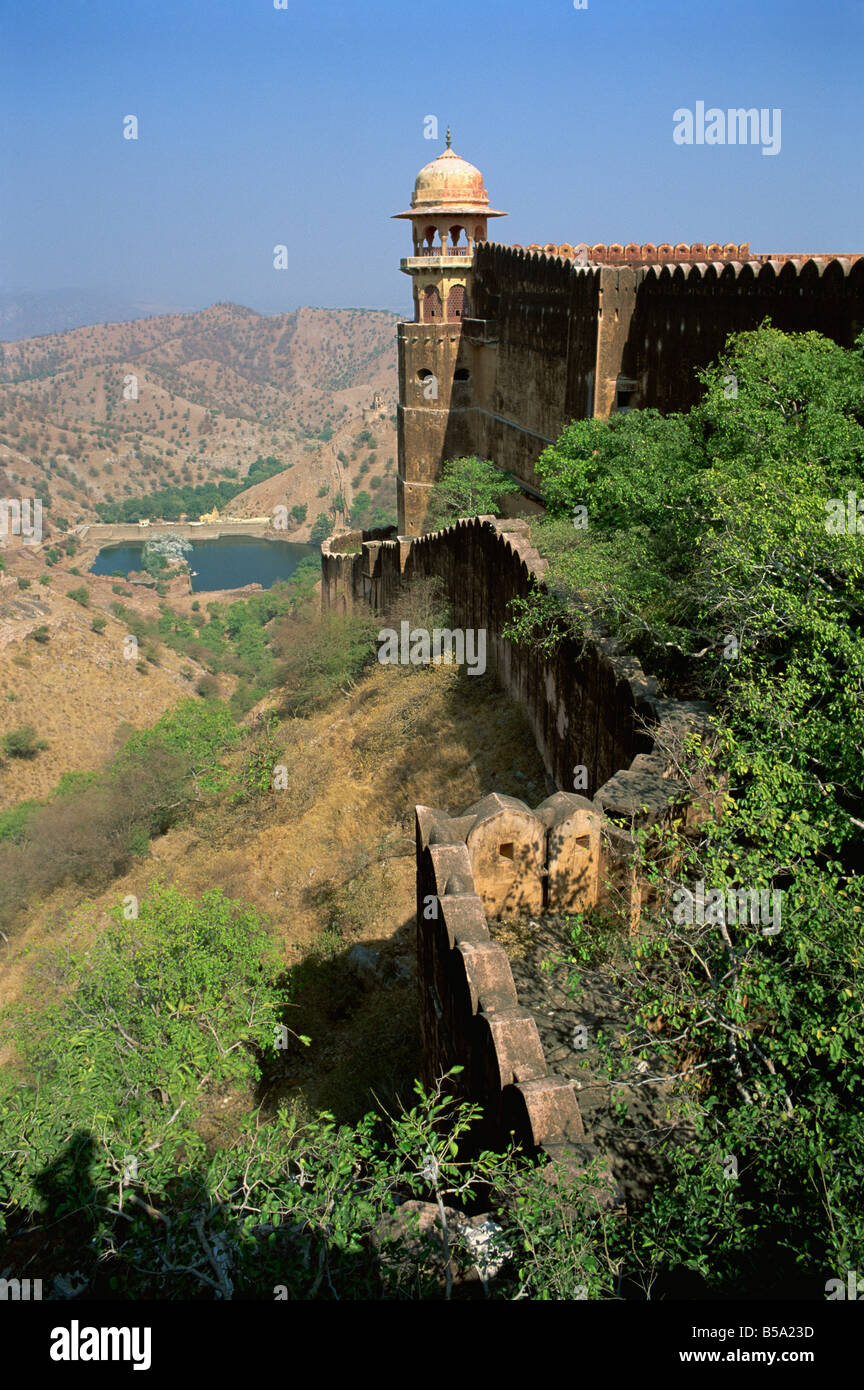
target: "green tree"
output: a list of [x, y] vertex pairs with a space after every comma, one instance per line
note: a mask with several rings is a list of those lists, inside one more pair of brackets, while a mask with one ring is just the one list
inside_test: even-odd
[[[691, 740], [669, 751], [683, 780], [719, 799], [723, 813], [694, 834], [670, 823], [637, 832], [642, 868], [656, 895], [621, 983], [631, 999], [633, 1027], [609, 1063], [621, 1078], [634, 1077], [649, 1054], [672, 1077], [694, 1138], [670, 1149], [671, 1179], [658, 1185], [633, 1226], [624, 1268], [695, 1272], [704, 1288], [761, 1297], [808, 1280], [807, 1270], [841, 1271], [864, 1261], [864, 1236], [854, 1170], [864, 1142], [864, 1042], [858, 1022], [864, 882], [860, 873], [860, 833], [864, 809], [864, 550], [845, 503], [864, 473], [864, 335], [852, 351], [814, 334], [788, 335], [769, 326], [731, 337], [719, 361], [700, 374], [704, 397], [688, 414], [663, 418], [650, 411], [573, 424], [537, 461], [554, 517], [531, 530], [549, 565], [542, 590], [514, 608], [509, 634], [517, 640], [554, 641], [552, 626], [589, 636], [599, 623], [629, 643], [671, 691], [709, 699], [715, 709], [710, 743]], [[724, 914], [683, 925], [675, 913], [680, 884], [716, 889]], [[741, 891], [768, 896], [771, 922], [727, 911]], [[722, 1158], [734, 1155], [739, 1179], [725, 1180]]]
[[482, 515], [499, 515], [501, 499], [506, 495], [518, 494], [520, 488], [511, 475], [501, 472], [489, 461], [467, 456], [444, 462], [441, 477], [432, 489], [428, 517], [430, 527], [442, 526], [461, 518]]
[[324, 513], [319, 513], [311, 528], [309, 538], [310, 544], [316, 544], [320, 545], [332, 532], [333, 528], [333, 524], [330, 518]]

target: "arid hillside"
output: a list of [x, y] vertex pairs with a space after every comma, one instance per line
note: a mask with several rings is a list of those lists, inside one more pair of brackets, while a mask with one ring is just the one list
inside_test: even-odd
[[[290, 1026], [311, 1036], [311, 1048], [294, 1047], [285, 1057], [284, 1074], [270, 1079], [275, 1094], [302, 1094], [312, 1103], [332, 1106], [347, 1120], [368, 1109], [372, 1088], [390, 1103], [397, 1087], [407, 1099], [417, 1060], [413, 917], [415, 892], [414, 805], [422, 802], [456, 811], [496, 788], [537, 801], [544, 795], [544, 770], [522, 714], [505, 698], [492, 675], [475, 680], [447, 668], [372, 667], [348, 694], [336, 696], [320, 714], [282, 720], [274, 735], [273, 756], [288, 769], [287, 784], [235, 802], [233, 790], [191, 805], [180, 823], [156, 840], [128, 872], [98, 891], [66, 883], [29, 914], [0, 953], [0, 1007], [18, 995], [35, 953], [59, 937], [71, 945], [93, 941], [107, 925], [110, 909], [128, 893], [144, 898], [158, 880], [195, 896], [215, 887], [269, 915], [287, 965], [304, 963]], [[247, 741], [227, 761], [241, 780], [256, 742], [256, 714], [280, 703], [278, 691], [247, 718]], [[235, 1120], [240, 1097], [214, 1101], [213, 1122], [219, 1134]], [[0, 1041], [0, 1061], [10, 1060]]]
[[[0, 737], [27, 726], [44, 745], [36, 757], [5, 757], [0, 760], [0, 811], [19, 800], [48, 795], [63, 774], [87, 771], [99, 765], [115, 747], [124, 727], [147, 728], [183, 697], [192, 694], [204, 671], [197, 663], [166, 648], [152, 661], [149, 652], [133, 652], [128, 641], [128, 626], [112, 614], [111, 603], [116, 601], [110, 578], [90, 578], [86, 582], [56, 571], [50, 587], [35, 584], [23, 592], [12, 577], [0, 574]], [[145, 614], [156, 612], [156, 597], [146, 590], [128, 591], [127, 609]], [[86, 605], [68, 596], [70, 591], [88, 599]], [[17, 573], [25, 573], [26, 554], [17, 567]]]
[[318, 513], [340, 521], [360, 490], [383, 510], [395, 510], [396, 316], [382, 311], [298, 309], [295, 313], [268, 317], [234, 304], [217, 304], [199, 312], [92, 326], [0, 345], [0, 490], [6, 497], [42, 497], [48, 529], [60, 519], [70, 525], [97, 518], [99, 504], [116, 504], [166, 487], [196, 485], [225, 477], [230, 468], [242, 479], [257, 457], [276, 458], [286, 466], [280, 485], [232, 502], [230, 513], [244, 517], [282, 502], [307, 512], [291, 519], [296, 539], [304, 540]]

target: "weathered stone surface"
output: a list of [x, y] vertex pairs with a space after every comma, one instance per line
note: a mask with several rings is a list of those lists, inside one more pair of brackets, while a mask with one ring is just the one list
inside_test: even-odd
[[486, 1022], [493, 1041], [498, 1064], [498, 1080], [502, 1089], [517, 1082], [533, 1080], [545, 1076], [547, 1069], [535, 1022], [532, 1015], [527, 1011], [516, 1006], [497, 1013], [485, 1015]]
[[595, 805], [579, 795], [559, 792], [542, 802], [535, 813], [547, 830], [546, 853], [547, 885], [546, 907], [555, 912], [582, 912], [594, 905], [598, 899], [601, 858], [601, 833], [603, 818]]
[[482, 900], [487, 917], [513, 913], [542, 911], [543, 902], [544, 826], [523, 802], [514, 797], [492, 794], [470, 808], [465, 815], [474, 819], [466, 838], [475, 888]]
[[516, 1089], [523, 1098], [533, 1133], [542, 1145], [561, 1143], [581, 1143], [586, 1139], [577, 1099], [571, 1082], [559, 1077], [545, 1077], [520, 1082]]

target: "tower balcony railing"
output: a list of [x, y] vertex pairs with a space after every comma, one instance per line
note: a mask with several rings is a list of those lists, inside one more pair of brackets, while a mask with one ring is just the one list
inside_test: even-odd
[[473, 248], [467, 244], [454, 245], [423, 246], [418, 248], [415, 254], [419, 257], [459, 257], [466, 258], [473, 255]]

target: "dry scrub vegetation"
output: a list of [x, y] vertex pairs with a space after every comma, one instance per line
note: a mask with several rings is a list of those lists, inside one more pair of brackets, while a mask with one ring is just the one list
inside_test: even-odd
[[[264, 1085], [268, 1101], [302, 1093], [304, 1103], [355, 1120], [373, 1103], [372, 1091], [385, 1102], [408, 1097], [416, 1066], [416, 1014], [413, 977], [414, 851], [413, 807], [422, 802], [457, 812], [494, 789], [538, 801], [545, 795], [544, 772], [526, 724], [490, 675], [476, 678], [451, 667], [383, 667], [374, 662], [376, 622], [363, 628], [362, 639], [371, 662], [338, 693], [325, 697], [326, 667], [310, 645], [313, 620], [308, 614], [281, 620], [276, 646], [285, 656], [285, 684], [245, 719], [242, 741], [224, 757], [225, 787], [192, 800], [175, 823], [108, 883], [69, 871], [59, 886], [37, 883], [39, 903], [16, 928], [0, 957], [0, 1004], [15, 997], [45, 943], [86, 943], [106, 928], [110, 908], [128, 894], [142, 900], [158, 880], [194, 897], [215, 888], [264, 912], [271, 921], [286, 966], [297, 969], [293, 1029], [312, 1038], [311, 1047], [290, 1047]], [[94, 788], [89, 806], [95, 858], [110, 859], [111, 847], [100, 835], [113, 816], [110, 794]], [[433, 623], [441, 609], [429, 588], [415, 594], [390, 619]], [[303, 717], [284, 711], [296, 707], [299, 675], [304, 663], [316, 706]], [[63, 845], [63, 819], [73, 812], [62, 800], [49, 809], [47, 832]], [[44, 854], [44, 844], [31, 852], [35, 873]], [[274, 790], [270, 769], [281, 769]]]

